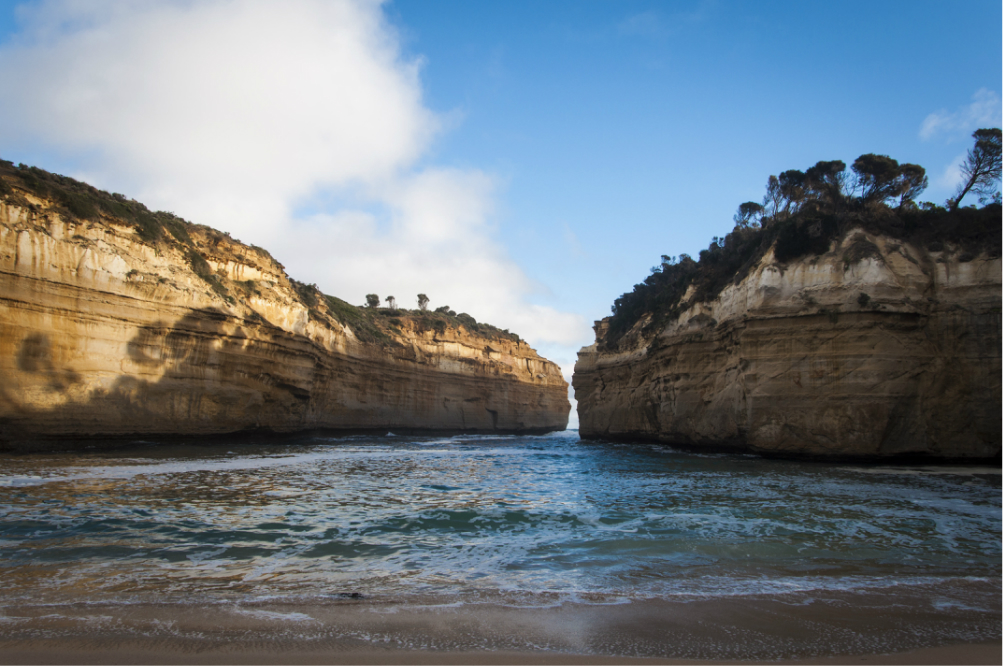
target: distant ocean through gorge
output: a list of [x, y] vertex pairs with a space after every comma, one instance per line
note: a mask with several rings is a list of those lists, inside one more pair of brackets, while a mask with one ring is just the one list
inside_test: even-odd
[[999, 467], [874, 466], [770, 460], [752, 456], [684, 452], [660, 445], [587, 442], [570, 431], [540, 436], [374, 437], [290, 437], [281, 443], [197, 446], [137, 444], [110, 452], [3, 455], [0, 470], [0, 646], [27, 649], [59, 639], [172, 642], [193, 649], [228, 641], [337, 650], [542, 651], [580, 655], [764, 660], [891, 652], [962, 643], [998, 643], [1001, 638], [1001, 496]]

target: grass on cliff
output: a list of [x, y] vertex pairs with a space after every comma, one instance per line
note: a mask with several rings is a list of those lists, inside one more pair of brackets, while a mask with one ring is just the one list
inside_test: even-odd
[[[143, 204], [117, 193], [109, 193], [77, 180], [23, 164], [15, 166], [11, 162], [0, 159], [0, 197], [31, 209], [35, 208], [19, 191], [28, 192], [38, 198], [52, 202], [65, 217], [83, 221], [102, 222], [104, 217], [131, 224], [140, 240], [154, 246], [164, 243], [173, 244], [179, 247], [193, 272], [198, 276], [215, 292], [229, 303], [235, 302], [234, 296], [220, 278], [212, 270], [190, 232], [196, 228], [205, 236], [209, 245], [216, 245], [229, 235], [203, 225], [194, 224], [170, 212], [162, 211], [151, 211]], [[270, 259], [281, 269], [268, 252], [257, 246], [250, 247]]]
[[521, 338], [516, 334], [476, 320], [466, 313], [455, 314], [411, 309], [372, 308], [351, 305], [344, 301], [328, 295], [323, 295], [329, 310], [334, 318], [343, 324], [349, 325], [360, 339], [378, 342], [390, 341], [390, 332], [400, 331], [407, 325], [420, 333], [432, 331], [439, 335], [444, 334], [448, 328], [458, 329], [462, 327], [472, 334], [488, 339], [507, 340], [519, 343]]
[[[919, 194], [926, 181], [922, 168], [915, 165], [901, 165], [887, 157], [863, 156], [854, 163], [855, 171], [863, 159], [879, 157], [898, 168], [919, 172], [910, 191], [903, 184], [898, 191], [886, 183], [886, 190], [879, 190], [863, 165], [855, 180], [843, 176], [843, 162], [821, 162], [807, 172], [791, 171], [769, 179], [766, 206], [749, 202], [739, 207], [733, 231], [722, 238], [715, 238], [696, 260], [684, 254], [677, 258], [663, 255], [661, 264], [652, 268], [649, 277], [615, 300], [607, 331], [600, 343], [612, 349], [643, 317], [651, 317], [641, 334], [647, 335], [664, 327], [693, 303], [712, 301], [728, 284], [738, 284], [771, 248], [778, 262], [786, 263], [827, 253], [834, 243], [854, 227], [936, 251], [952, 250], [962, 263], [978, 256], [999, 257], [1001, 253], [1001, 225], [1003, 214], [999, 201], [982, 206], [951, 209], [927, 203], [916, 205], [905, 193]], [[843, 260], [850, 264], [878, 251], [870, 242], [860, 242], [848, 247]], [[894, 206], [887, 201], [894, 196], [900, 197]], [[693, 291], [689, 299], [682, 299], [692, 286]]]
[[[0, 198], [33, 210], [38, 210], [21, 192], [27, 192], [39, 199], [51, 201], [64, 217], [86, 222], [102, 223], [105, 217], [132, 225], [139, 239], [145, 243], [155, 246], [165, 243], [177, 245], [192, 271], [226, 302], [235, 303], [235, 297], [220, 277], [215, 274], [189, 231], [198, 228], [212, 247], [229, 235], [211, 228], [191, 223], [169, 212], [151, 211], [143, 204], [117, 193], [109, 193], [71, 178], [22, 164], [15, 167], [10, 161], [0, 160]], [[246, 284], [235, 284], [245, 296], [254, 290]], [[271, 258], [267, 252], [255, 246], [251, 247]]]
[[444, 311], [411, 310], [400, 308], [354, 306], [339, 298], [322, 293], [316, 285], [290, 280], [301, 302], [307, 307], [311, 317], [322, 320], [325, 315], [351, 328], [357, 338], [363, 341], [386, 345], [394, 343], [394, 334], [402, 331], [406, 325], [418, 332], [434, 331], [441, 335], [449, 328], [457, 329], [461, 326], [471, 333], [484, 338], [520, 342], [520, 337], [516, 334], [476, 320], [469, 314]]
[[[181, 243], [187, 245], [194, 244], [187, 230], [189, 223], [171, 213], [162, 211], [152, 212], [139, 202], [127, 199], [124, 195], [106, 192], [71, 178], [21, 164], [16, 167], [10, 162], [0, 160], [0, 173], [3, 183], [0, 187], [0, 195], [17, 197], [13, 184], [39, 198], [53, 201], [66, 216], [85, 221], [99, 221], [102, 214], [133, 224], [140, 238], [148, 242], [156, 242], [168, 234]], [[26, 200], [17, 202], [27, 204]]]
[[[38, 211], [21, 192], [31, 193], [36, 198], [49, 201], [67, 218], [100, 223], [107, 217], [132, 225], [139, 239], [153, 246], [166, 243], [178, 246], [190, 267], [212, 290], [229, 303], [234, 303], [236, 297], [246, 297], [259, 292], [253, 281], [233, 282], [231, 290], [213, 271], [190, 231], [197, 228], [205, 238], [209, 248], [220, 243], [229, 235], [211, 228], [189, 222], [169, 212], [151, 211], [143, 204], [116, 193], [109, 193], [74, 179], [22, 164], [15, 166], [9, 161], [0, 160], [0, 199]], [[384, 345], [395, 345], [394, 331], [399, 331], [406, 320], [418, 331], [434, 330], [443, 334], [447, 328], [463, 326], [473, 333], [489, 338], [506, 338], [518, 341], [518, 336], [490, 325], [476, 322], [470, 315], [397, 309], [357, 307], [333, 296], [323, 294], [316, 286], [289, 279], [299, 299], [315, 319], [323, 320], [326, 315], [351, 328], [361, 341]], [[250, 247], [275, 261], [268, 252], [257, 246]]]
[[213, 272], [188, 231], [195, 225], [167, 211], [151, 211], [143, 204], [117, 193], [109, 193], [71, 178], [22, 164], [15, 167], [11, 162], [0, 160], [0, 196], [14, 203], [34, 208], [26, 198], [20, 195], [18, 189], [29, 192], [38, 198], [53, 202], [64, 216], [82, 221], [101, 222], [103, 215], [131, 224], [142, 241], [154, 245], [165, 242], [172, 242], [180, 246], [193, 272], [201, 278], [218, 294], [230, 303], [234, 301], [226, 287]]

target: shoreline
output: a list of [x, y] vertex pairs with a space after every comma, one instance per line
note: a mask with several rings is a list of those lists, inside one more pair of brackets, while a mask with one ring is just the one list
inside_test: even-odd
[[204, 450], [216, 447], [291, 446], [316, 443], [317, 440], [349, 440], [360, 437], [386, 438], [403, 437], [446, 437], [539, 436], [570, 431], [568, 428], [530, 427], [519, 429], [451, 428], [424, 428], [405, 426], [331, 428], [323, 427], [283, 430], [264, 428], [252, 428], [222, 432], [182, 433], [173, 432], [129, 433], [24, 436], [19, 438], [11, 437], [0, 439], [0, 454], [23, 457], [39, 454], [121, 453], [128, 454], [138, 451], [189, 447]]
[[831, 664], [995, 664], [1001, 661], [1000, 608], [984, 598], [979, 608], [957, 603], [944, 605], [942, 596], [928, 591], [886, 590], [872, 593], [812, 593], [682, 601], [657, 599], [610, 605], [571, 603], [548, 607], [517, 607], [486, 603], [425, 605], [349, 600], [327, 603], [173, 604], [113, 604], [25, 605], [3, 604], [0, 619], [0, 664], [24, 663], [251, 664], [401, 664], [608, 664], [612, 663], [667, 664], [778, 663]]
[[1000, 664], [1003, 651], [999, 643], [970, 643], [923, 648], [900, 652], [839, 655], [801, 659], [765, 660], [720, 660], [680, 659], [668, 657], [639, 657], [516, 651], [451, 652], [446, 651], [377, 649], [345, 651], [318, 649], [263, 649], [253, 644], [200, 649], [156, 641], [146, 645], [130, 641], [117, 645], [106, 645], [114, 639], [49, 639], [31, 642], [31, 646], [16, 646], [0, 643], [0, 664], [330, 664], [367, 664], [378, 665], [409, 664], [475, 664], [479, 665], [532, 664], [564, 665], [569, 664], [601, 665], [606, 664], [698, 665], [735, 664], [860, 664], [864, 665], [921, 664]]

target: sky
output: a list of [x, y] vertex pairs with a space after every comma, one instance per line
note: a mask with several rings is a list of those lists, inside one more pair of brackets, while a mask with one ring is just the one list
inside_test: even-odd
[[761, 199], [769, 175], [837, 158], [849, 164], [862, 153], [878, 153], [926, 167], [931, 186], [918, 198], [941, 203], [953, 193], [974, 129], [1001, 126], [1001, 7], [998, 0], [950, 3], [913, 0], [873, 2], [608, 1], [323, 0], [159, 0], [0, 2], [0, 157], [78, 178], [269, 249], [293, 277], [359, 305], [370, 292], [414, 308], [416, 295], [518, 333], [571, 377], [578, 348], [594, 341], [591, 327], [665, 255], [695, 254], [731, 229], [738, 204]]

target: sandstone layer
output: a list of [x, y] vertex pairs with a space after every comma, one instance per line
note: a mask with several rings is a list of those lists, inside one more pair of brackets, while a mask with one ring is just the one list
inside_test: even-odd
[[616, 345], [606, 345], [608, 319], [596, 323], [597, 343], [580, 350], [573, 380], [583, 438], [654, 440], [697, 448], [731, 449], [784, 456], [877, 459], [912, 457], [936, 459], [993, 459], [1001, 454], [1001, 259], [973, 256], [950, 249], [934, 252], [856, 228], [835, 242], [827, 253], [782, 265], [770, 250], [739, 283], [729, 285], [712, 301], [687, 305], [676, 319], [651, 336], [641, 332], [650, 317], [641, 321]]
[[71, 214], [59, 202], [40, 197], [8, 177], [0, 196], [0, 447], [26, 449], [68, 446], [83, 438], [92, 444], [152, 435], [215, 435], [244, 431], [290, 432], [320, 429], [338, 431], [541, 432], [566, 428], [569, 406], [566, 383], [556, 365], [539, 356], [516, 336], [459, 322], [453, 317], [406, 313], [376, 321], [364, 311], [320, 294], [314, 287], [293, 282], [269, 254], [206, 227], [183, 224], [184, 244], [167, 235], [156, 241], [145, 240], [136, 224], [98, 212], [85, 220]]

